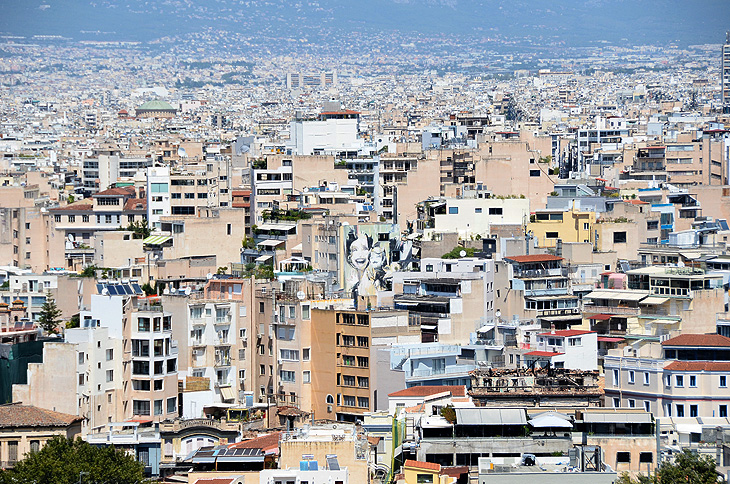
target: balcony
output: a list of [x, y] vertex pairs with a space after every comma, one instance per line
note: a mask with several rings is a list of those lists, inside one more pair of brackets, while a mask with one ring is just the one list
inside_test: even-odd
[[442, 368], [431, 368], [419, 369], [411, 371], [410, 374], [406, 373], [406, 378], [411, 379], [426, 378], [446, 376], [454, 376], [461, 375], [466, 376], [472, 371], [476, 369], [476, 365], [453, 365]]

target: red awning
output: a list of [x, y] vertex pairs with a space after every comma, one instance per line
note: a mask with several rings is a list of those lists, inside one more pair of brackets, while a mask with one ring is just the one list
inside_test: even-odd
[[613, 315], [605, 314], [598, 314], [591, 316], [589, 319], [602, 321], [609, 320], [612, 316]]
[[618, 337], [599, 337], [598, 336], [597, 341], [602, 342], [620, 342], [624, 341], [624, 338]]

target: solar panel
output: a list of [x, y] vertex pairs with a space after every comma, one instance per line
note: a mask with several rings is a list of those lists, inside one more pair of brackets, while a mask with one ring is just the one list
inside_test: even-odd
[[135, 293], [138, 294], [142, 294], [143, 292], [139, 284], [132, 284], [132, 288]]
[[119, 295], [115, 286], [108, 285], [106, 288], [108, 291], [110, 295]]
[[326, 458], [327, 465], [330, 470], [340, 470], [340, 468], [337, 457], [336, 455], [327, 455]]
[[101, 284], [96, 284], [96, 286], [98, 294], [101, 294], [104, 286]]
[[729, 230], [728, 224], [726, 220], [724, 219], [718, 219], [718, 223], [719, 223], [722, 230], [725, 231]]
[[118, 290], [120, 291], [120, 295], [122, 292], [126, 295], [130, 295], [134, 293], [133, 292], [129, 286], [125, 284], [123, 285], [118, 286]]

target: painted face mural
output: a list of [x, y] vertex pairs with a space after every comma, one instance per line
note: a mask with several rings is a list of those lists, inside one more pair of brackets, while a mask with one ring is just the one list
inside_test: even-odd
[[398, 225], [380, 225], [350, 226], [345, 228], [345, 252], [347, 263], [344, 269], [345, 275], [345, 290], [351, 293], [353, 297], [362, 296], [374, 296], [379, 291], [392, 289], [392, 274], [407, 266], [412, 260], [412, 248], [411, 243], [401, 241]]

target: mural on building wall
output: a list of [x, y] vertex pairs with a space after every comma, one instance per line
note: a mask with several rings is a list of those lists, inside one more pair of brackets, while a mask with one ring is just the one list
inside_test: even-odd
[[349, 226], [344, 227], [345, 255], [347, 263], [344, 267], [344, 278], [345, 290], [351, 293], [354, 298], [358, 296], [375, 296], [379, 290], [391, 290], [393, 273], [408, 267], [413, 260], [412, 253], [412, 243], [408, 241], [402, 241], [398, 225], [394, 224], [371, 224], [373, 225]]

